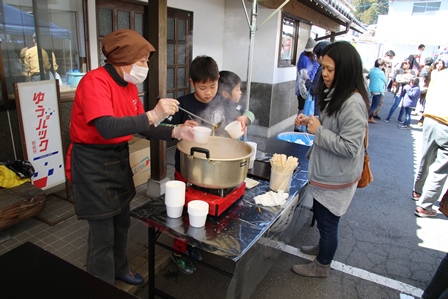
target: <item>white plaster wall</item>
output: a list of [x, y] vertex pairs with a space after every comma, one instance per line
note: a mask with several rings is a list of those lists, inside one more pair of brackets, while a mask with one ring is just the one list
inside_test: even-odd
[[[287, 67], [277, 68], [281, 25], [281, 12], [278, 12], [268, 20], [267, 19], [275, 9], [264, 8], [259, 5], [256, 21], [257, 27], [261, 27], [255, 33], [253, 52], [252, 73], [252, 82], [272, 84], [295, 80], [295, 67]], [[243, 81], [247, 80], [249, 57], [250, 35], [249, 25], [244, 10], [244, 8], [240, 0], [227, 0], [226, 5], [224, 41], [224, 68], [234, 71], [241, 77]], [[249, 21], [251, 21], [251, 15], [252, 3], [245, 0]], [[302, 47], [302, 51], [306, 41], [308, 34]]]
[[[238, 74], [243, 81], [247, 81], [249, 55], [250, 31], [244, 8], [240, 0], [168, 0], [168, 6], [194, 12], [193, 35], [193, 57], [200, 55], [208, 55], [213, 57], [217, 62], [220, 69], [230, 70]], [[267, 20], [255, 33], [253, 52], [252, 75], [252, 82], [273, 84], [295, 80], [295, 66], [277, 68], [281, 23], [281, 12], [276, 13], [271, 19], [266, 19], [275, 9], [268, 9], [258, 5], [258, 13], [256, 21], [258, 27]], [[299, 34], [298, 55], [302, 52], [311, 31], [311, 25], [301, 23]], [[251, 18], [252, 2], [245, 1], [249, 22]]]
[[223, 67], [223, 45], [224, 41], [223, 37], [224, 27], [224, 8], [225, 0], [168, 0], [167, 3], [168, 7], [180, 9], [193, 12], [193, 49], [192, 56], [193, 58], [199, 55], [205, 55], [213, 57], [216, 61], [220, 69]]
[[[239, 74], [243, 81], [247, 81], [249, 58], [250, 36], [250, 31], [249, 26], [242, 3], [238, 0], [226, 0], [226, 14], [224, 40], [224, 66], [229, 69]], [[277, 59], [276, 54], [276, 46], [278, 37], [276, 28], [277, 26], [277, 17], [275, 16], [265, 23], [260, 29], [255, 31], [253, 49], [252, 74], [252, 82], [269, 83], [273, 83], [274, 63]], [[273, 10], [266, 9], [262, 7], [258, 6], [258, 14], [256, 20], [257, 27], [259, 27], [267, 18]], [[245, 0], [249, 20], [251, 21], [251, 15], [252, 3]]]

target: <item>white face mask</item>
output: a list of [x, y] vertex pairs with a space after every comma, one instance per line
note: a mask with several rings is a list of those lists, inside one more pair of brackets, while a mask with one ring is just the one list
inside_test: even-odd
[[125, 81], [130, 83], [137, 84], [141, 83], [146, 79], [149, 69], [149, 68], [144, 67], [133, 64], [132, 68], [129, 74], [125, 72], [123, 68], [122, 68]]

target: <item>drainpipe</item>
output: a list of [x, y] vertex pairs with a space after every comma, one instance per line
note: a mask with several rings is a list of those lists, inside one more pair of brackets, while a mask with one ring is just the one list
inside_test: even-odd
[[316, 42], [321, 41], [319, 40], [324, 40], [328, 38], [333, 42], [334, 41], [334, 37], [345, 34], [347, 34], [350, 28], [351, 22], [345, 24], [346, 28], [342, 31], [336, 33], [332, 33], [329, 35], [324, 36], [316, 38], [315, 39]]

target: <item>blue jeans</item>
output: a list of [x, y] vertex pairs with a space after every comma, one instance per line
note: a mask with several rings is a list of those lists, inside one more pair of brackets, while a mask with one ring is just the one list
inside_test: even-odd
[[395, 99], [394, 103], [390, 109], [388, 116], [387, 115], [387, 120], [391, 120], [390, 119], [398, 106], [400, 102], [402, 97], [400, 95], [396, 95], [395, 98]]
[[130, 224], [130, 205], [128, 204], [123, 208], [121, 213], [110, 218], [95, 220], [88, 220], [89, 228], [87, 262], [87, 271], [97, 277], [113, 285], [116, 277], [128, 273], [128, 262], [126, 254], [128, 231]]
[[441, 124], [430, 117], [426, 117], [423, 126], [423, 143], [419, 168], [414, 184], [414, 191], [421, 194], [419, 206], [425, 209], [430, 210], [435, 202], [436, 202], [445, 191], [444, 187], [448, 174], [448, 125]]
[[425, 290], [422, 296], [423, 299], [448, 299], [448, 252], [442, 260], [438, 268], [431, 281]]
[[413, 108], [407, 107], [402, 107], [402, 109], [400, 111], [399, 120], [401, 120], [402, 113], [401, 113], [403, 109], [406, 115], [405, 120], [403, 124], [405, 126], [410, 126], [411, 119], [411, 115]]
[[313, 202], [313, 212], [316, 218], [317, 223], [317, 227], [319, 231], [320, 235], [319, 244], [319, 255], [315, 258], [323, 265], [329, 265], [333, 259], [338, 245], [338, 226], [340, 217], [333, 214], [324, 206], [314, 199]]
[[380, 94], [378, 95], [373, 95], [372, 99], [372, 103], [370, 108], [369, 117], [370, 118], [374, 117], [373, 116], [374, 111], [378, 108], [381, 98], [382, 95]]

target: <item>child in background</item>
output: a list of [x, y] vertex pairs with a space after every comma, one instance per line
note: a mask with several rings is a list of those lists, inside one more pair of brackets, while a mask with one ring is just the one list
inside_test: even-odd
[[[179, 106], [194, 114], [206, 119], [210, 119], [210, 122], [214, 123], [210, 117], [205, 117], [204, 112], [210, 108], [210, 104], [217, 94], [218, 88], [219, 70], [216, 61], [212, 58], [208, 56], [197, 56], [192, 62], [190, 66], [190, 72], [189, 77], [190, 84], [194, 89], [194, 93], [187, 94], [178, 98]], [[195, 119], [187, 113], [181, 110], [180, 110], [169, 120], [164, 120], [165, 123], [173, 125], [199, 126], [197, 125], [211, 126], [205, 123], [201, 124], [199, 119]], [[185, 181], [180, 172], [180, 152], [176, 148], [175, 159], [175, 179]]]
[[[210, 107], [210, 103], [216, 96], [218, 89], [219, 70], [216, 62], [212, 57], [206, 56], [198, 56], [191, 62], [189, 77], [190, 85], [194, 88], [194, 92], [177, 98], [180, 106], [188, 111], [205, 119], [207, 117], [202, 117], [205, 110]], [[199, 126], [198, 121], [191, 118], [189, 114], [180, 109], [170, 120], [165, 119], [164, 123], [174, 125]], [[173, 252], [171, 257], [178, 267], [181, 272], [187, 274], [192, 274], [196, 268], [193, 262], [187, 257]], [[185, 240], [179, 239], [175, 239], [173, 248], [177, 251], [191, 256], [196, 259], [201, 260], [201, 254], [193, 247], [188, 244]], [[176, 147], [175, 156], [175, 170], [174, 179], [186, 182], [180, 171], [180, 152]]]
[[400, 111], [399, 117], [400, 119], [403, 112], [406, 114], [406, 118], [403, 124], [397, 125], [401, 129], [410, 129], [411, 116], [412, 110], [416, 107], [418, 99], [420, 98], [421, 93], [419, 85], [420, 79], [416, 77], [412, 79], [408, 82], [410, 83], [403, 87], [406, 92], [403, 99], [402, 107]]
[[241, 78], [236, 74], [230, 71], [222, 71], [219, 73], [218, 90], [217, 95], [213, 101], [217, 102], [212, 105], [218, 105], [219, 109], [213, 111], [212, 115], [213, 123], [223, 122], [220, 129], [217, 133], [219, 136], [224, 127], [231, 122], [237, 120], [241, 123], [243, 130], [245, 131], [247, 126], [251, 125], [255, 119], [254, 115], [251, 111], [245, 110], [242, 106], [238, 104], [242, 96], [241, 85]]

